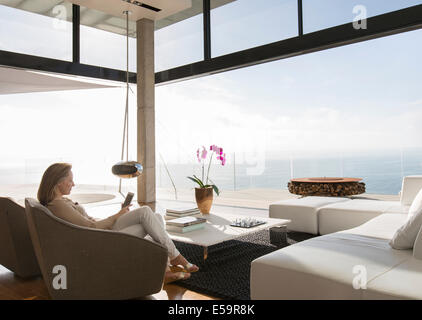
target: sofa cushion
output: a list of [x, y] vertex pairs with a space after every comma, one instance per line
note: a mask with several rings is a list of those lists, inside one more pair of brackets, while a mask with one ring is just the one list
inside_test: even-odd
[[365, 290], [354, 289], [353, 283], [356, 276], [355, 268], [361, 266], [365, 268], [368, 282], [376, 278], [396, 266], [412, 257], [412, 252], [408, 250], [394, 250], [388, 244], [388, 240], [369, 237], [356, 234], [337, 233], [318, 237], [292, 245], [254, 260], [251, 265], [251, 299], [361, 299]]
[[391, 240], [390, 243], [391, 246], [396, 249], [409, 249], [413, 248], [417, 237], [422, 225], [422, 207], [419, 211], [412, 215], [408, 214], [408, 218], [404, 224], [400, 227], [398, 229]]
[[422, 188], [421, 188], [416, 196], [413, 201], [409, 209], [408, 214], [410, 216], [412, 216], [416, 214], [422, 210]]
[[402, 189], [400, 195], [401, 195], [400, 202], [404, 205], [411, 205], [415, 197], [419, 191], [422, 187], [422, 176], [418, 175], [420, 176], [407, 176], [403, 178], [402, 185]]
[[319, 208], [329, 204], [352, 201], [348, 198], [332, 197], [320, 197], [310, 196], [304, 198], [284, 200], [274, 203], [269, 206], [269, 216], [272, 218], [287, 219], [291, 220], [287, 227], [289, 230], [314, 234], [318, 234], [318, 229], [317, 212]]
[[323, 207], [318, 210], [318, 223], [319, 231], [321, 235], [332, 233], [357, 227], [394, 207], [398, 208], [397, 201], [384, 201], [360, 199], [355, 199], [350, 201], [331, 204]]
[[407, 222], [406, 220], [401, 227], [399, 227], [397, 231], [392, 238], [390, 244], [393, 248], [398, 249], [406, 249], [413, 248], [422, 225], [422, 189], [420, 189], [418, 193], [415, 197], [409, 209]]

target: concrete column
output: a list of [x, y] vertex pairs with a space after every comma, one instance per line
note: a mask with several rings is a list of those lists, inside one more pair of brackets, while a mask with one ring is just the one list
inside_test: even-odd
[[155, 202], [156, 198], [155, 165], [155, 85], [154, 62], [154, 21], [147, 19], [142, 19], [137, 21], [137, 161], [143, 165], [143, 173], [138, 177], [137, 186], [138, 202], [141, 204]]

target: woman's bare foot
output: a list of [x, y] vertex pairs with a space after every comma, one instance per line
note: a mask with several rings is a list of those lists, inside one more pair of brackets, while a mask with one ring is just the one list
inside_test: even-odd
[[184, 266], [178, 265], [171, 265], [170, 268], [172, 272], [178, 272], [193, 273], [199, 271], [199, 267], [193, 264], [188, 263], [188, 264]]
[[188, 273], [197, 272], [199, 269], [199, 267], [195, 265], [190, 263], [180, 254], [177, 257], [170, 261], [171, 265], [171, 270], [175, 272], [190, 272]]
[[190, 274], [191, 273], [166, 271], [164, 280], [164, 284], [168, 284], [179, 280], [185, 280], [190, 278]]

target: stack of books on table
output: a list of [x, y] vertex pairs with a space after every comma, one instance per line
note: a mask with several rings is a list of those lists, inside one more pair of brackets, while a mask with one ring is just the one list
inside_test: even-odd
[[207, 220], [203, 218], [193, 217], [180, 217], [182, 218], [171, 219], [173, 220], [168, 220], [166, 223], [166, 230], [171, 232], [184, 233], [204, 228]]
[[180, 217], [195, 215], [200, 213], [199, 209], [196, 207], [180, 207], [176, 208], [171, 208], [166, 210], [166, 214], [167, 216]]

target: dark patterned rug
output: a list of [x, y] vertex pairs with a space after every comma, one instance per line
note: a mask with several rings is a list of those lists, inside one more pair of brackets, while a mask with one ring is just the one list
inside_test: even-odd
[[175, 284], [196, 292], [224, 299], [250, 300], [250, 266], [252, 261], [257, 258], [291, 244], [305, 240], [313, 237], [313, 235], [295, 232], [288, 232], [287, 237], [287, 242], [284, 241], [276, 246], [270, 243], [270, 233], [267, 229], [232, 240], [215, 245], [208, 248], [208, 258], [204, 263], [203, 258], [203, 248], [199, 246], [174, 241], [179, 251], [191, 262], [199, 266], [199, 272], [191, 273], [191, 279], [175, 282]]

